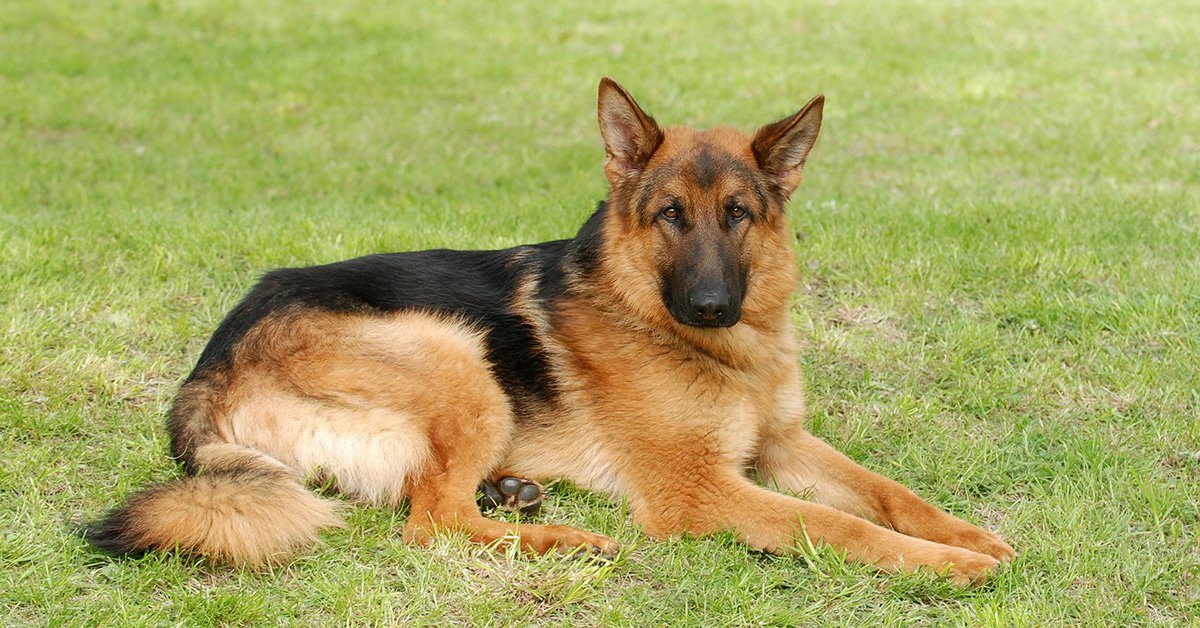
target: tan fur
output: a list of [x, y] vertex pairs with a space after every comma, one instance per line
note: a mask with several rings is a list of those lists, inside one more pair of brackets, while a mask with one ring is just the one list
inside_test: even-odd
[[[627, 498], [636, 521], [651, 537], [731, 531], [751, 546], [774, 552], [794, 552], [809, 540], [833, 545], [851, 557], [889, 570], [948, 569], [957, 582], [979, 581], [1013, 553], [999, 537], [942, 512], [891, 480], [865, 470], [805, 431], [803, 396], [788, 308], [798, 274], [783, 200], [795, 188], [820, 123], [822, 99], [814, 99], [801, 111], [750, 136], [731, 129], [659, 128], [614, 81], [601, 83], [600, 118], [607, 149], [605, 171], [612, 185], [603, 231], [604, 252], [592, 276], [568, 276], [572, 291], [548, 308], [537, 297], [541, 278], [532, 272], [522, 276], [509, 307], [531, 329], [553, 372], [558, 398], [529, 404], [520, 420], [488, 363], [482, 331], [456, 318], [419, 312], [334, 314], [303, 308], [261, 320], [236, 347], [230, 368], [184, 387], [176, 406], [186, 449], [210, 470], [134, 499], [146, 537], [155, 548], [178, 546], [230, 561], [256, 563], [280, 558], [313, 539], [317, 528], [337, 524], [327, 504], [302, 490], [295, 477], [327, 477], [347, 495], [391, 506], [407, 498], [412, 506], [404, 538], [422, 544], [441, 530], [459, 530], [480, 543], [516, 544], [535, 552], [584, 548], [610, 554], [617, 546], [605, 536], [560, 526], [507, 524], [483, 518], [473, 498], [478, 482], [500, 471], [542, 480], [566, 478], [584, 487]], [[688, 215], [698, 234], [734, 238], [747, 285], [739, 322], [729, 327], [696, 327], [680, 323], [664, 306], [659, 268], [679, 244], [675, 232], [635, 210], [638, 203], [655, 211], [671, 201], [699, 209]], [[775, 186], [769, 197], [754, 192], [733, 170], [718, 170], [702, 183], [674, 166], [703, 160], [707, 150], [747, 172], [768, 172]], [[733, 231], [723, 227], [730, 199], [768, 199], [750, 227]], [[208, 471], [239, 465], [263, 471], [238, 489]], [[249, 519], [287, 521], [284, 527], [254, 527]], [[652, 187], [641, 185], [658, 172], [669, 172]], [[763, 478], [767, 488], [750, 481], [750, 469]]]
[[[696, 329], [677, 323], [662, 307], [652, 269], [664, 242], [630, 213], [610, 212], [604, 227], [609, 250], [593, 296], [562, 305], [553, 343], [569, 360], [561, 366], [576, 412], [554, 417], [550, 428], [521, 436], [505, 464], [535, 477], [567, 476], [584, 485], [628, 496], [637, 521], [653, 536], [732, 530], [749, 544], [770, 551], [792, 551], [804, 535], [846, 551], [850, 557], [888, 569], [946, 568], [958, 582], [978, 581], [1013, 553], [997, 536], [941, 512], [896, 483], [859, 467], [803, 430], [804, 403], [786, 306], [797, 279], [786, 216], [778, 211], [741, 246], [751, 258], [750, 284], [740, 324], [728, 329]], [[645, 169], [674, 160], [704, 144], [718, 145], [752, 165], [751, 139], [727, 128], [704, 132], [671, 127]], [[660, 196], [688, 197], [691, 204], [718, 206], [729, 182], [722, 180], [704, 190], [680, 181], [655, 190]], [[606, 168], [614, 187], [609, 202], [630, 207], [635, 193], [628, 170], [614, 166], [612, 150]], [[813, 494], [819, 505], [754, 487], [743, 470], [755, 466], [772, 487]], [[788, 192], [798, 184], [802, 160], [782, 175]], [[795, 132], [795, 122], [763, 129], [778, 136]]]
[[[137, 523], [129, 540], [138, 545], [159, 550], [179, 549], [207, 556], [220, 561], [256, 566], [284, 559], [316, 541], [320, 529], [342, 525], [330, 503], [307, 491], [287, 469], [257, 452], [231, 444], [203, 446], [200, 455], [209, 473], [174, 481], [141, 494], [128, 503], [129, 518]], [[237, 468], [236, 474], [225, 472]]]
[[227, 439], [266, 453], [297, 472], [331, 477], [342, 492], [372, 502], [394, 505], [407, 496], [413, 510], [404, 534], [410, 541], [425, 542], [436, 529], [456, 529], [485, 544], [519, 538], [524, 547], [539, 552], [589, 545], [607, 550], [616, 546], [605, 537], [558, 526], [508, 525], [481, 516], [473, 498], [479, 480], [497, 467], [514, 424], [508, 402], [488, 369], [479, 332], [458, 320], [415, 312], [376, 317], [306, 312], [259, 325], [238, 350], [233, 375], [224, 394], [227, 410], [214, 418], [220, 433]]
[[[380, 317], [350, 316], [307, 312], [287, 320], [268, 322], [247, 338], [235, 361], [234, 376], [225, 395], [231, 407], [216, 421], [219, 431], [231, 440], [264, 451], [293, 468], [334, 478], [340, 491], [372, 502], [393, 505], [400, 503], [408, 477], [422, 470], [431, 456], [428, 430], [437, 417], [462, 411], [483, 415], [496, 413], [500, 438], [505, 438], [506, 403], [488, 374], [478, 372], [483, 353], [479, 334], [459, 322], [417, 313]], [[455, 383], [446, 391], [430, 383]]]

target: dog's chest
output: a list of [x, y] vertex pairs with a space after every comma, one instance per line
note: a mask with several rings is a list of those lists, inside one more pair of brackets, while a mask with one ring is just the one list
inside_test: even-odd
[[627, 442], [645, 443], [652, 449], [660, 449], [663, 456], [692, 455], [708, 463], [741, 466], [751, 462], [765, 433], [775, 431], [782, 417], [791, 413], [785, 407], [794, 406], [792, 390], [798, 395], [798, 387], [789, 385], [794, 381], [795, 367], [792, 357], [781, 353], [747, 367], [740, 368], [701, 358], [681, 359], [676, 355], [665, 356], [661, 364], [652, 364], [645, 370], [630, 369], [619, 399], [593, 397], [589, 406], [598, 413], [589, 418], [608, 433], [608, 441], [618, 447]]
[[553, 406], [545, 406], [538, 416], [519, 419], [510, 451], [509, 466], [538, 478], [565, 477], [582, 486], [619, 494], [629, 466], [653, 465], [664, 459], [741, 467], [751, 462], [764, 435], [776, 420], [781, 392], [796, 373], [795, 359], [786, 335], [764, 337], [746, 332], [740, 340], [746, 348], [741, 360], [724, 359], [672, 342], [600, 324], [590, 313], [576, 313], [569, 328], [576, 332], [557, 337], [559, 397]]
[[639, 379], [633, 369], [622, 386], [583, 386], [565, 394], [558, 407], [547, 407], [537, 416], [519, 420], [504, 466], [507, 470], [546, 480], [564, 477], [583, 487], [612, 494], [623, 493], [627, 466], [667, 459], [742, 467], [751, 462], [765, 427], [769, 424], [776, 397], [774, 388], [759, 378], [730, 378], [728, 374], [690, 372], [682, 368], [672, 376], [660, 370], [658, 380]]

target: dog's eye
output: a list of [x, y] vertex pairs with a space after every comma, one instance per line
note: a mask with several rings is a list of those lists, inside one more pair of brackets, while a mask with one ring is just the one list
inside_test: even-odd
[[735, 205], [730, 208], [729, 212], [729, 216], [733, 221], [738, 221], [746, 217], [747, 213], [748, 213], [746, 209], [740, 205]]
[[678, 219], [680, 214], [679, 210], [673, 206], [669, 206], [661, 211], [660, 215], [664, 218], [670, 221], [674, 221]]

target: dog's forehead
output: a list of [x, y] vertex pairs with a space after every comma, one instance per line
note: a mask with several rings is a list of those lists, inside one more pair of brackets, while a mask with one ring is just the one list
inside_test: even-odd
[[651, 168], [657, 165], [690, 163], [700, 170], [697, 174], [712, 175], [721, 167], [751, 167], [756, 165], [751, 146], [751, 138], [736, 129], [725, 127], [703, 130], [698, 130], [687, 127], [670, 127], [664, 130], [664, 140], [649, 164]]
[[664, 141], [648, 165], [650, 175], [644, 196], [656, 191], [683, 199], [690, 198], [698, 202], [705, 202], [709, 196], [724, 198], [742, 188], [758, 196], [762, 186], [761, 175], [750, 145], [750, 138], [736, 129], [728, 128], [697, 130], [686, 127], [670, 127], [664, 131]]

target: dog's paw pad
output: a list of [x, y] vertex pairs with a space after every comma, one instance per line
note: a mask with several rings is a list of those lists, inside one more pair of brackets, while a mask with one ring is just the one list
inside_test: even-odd
[[479, 487], [480, 498], [479, 503], [481, 510], [485, 512], [497, 509], [532, 514], [539, 510], [544, 497], [544, 490], [542, 486], [531, 479], [513, 476], [504, 476], [490, 480], [484, 480]]

